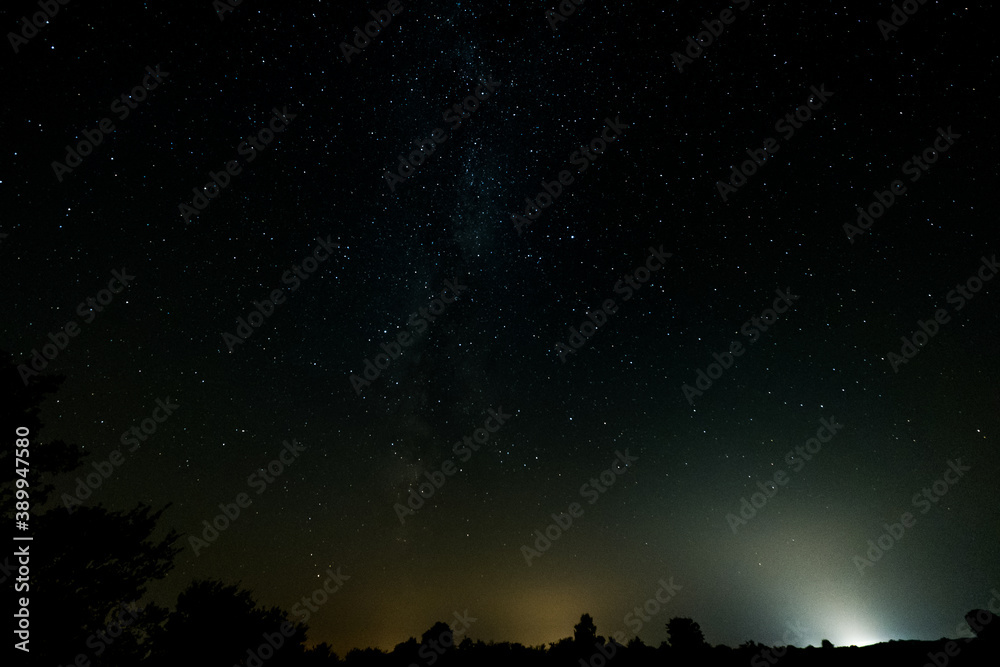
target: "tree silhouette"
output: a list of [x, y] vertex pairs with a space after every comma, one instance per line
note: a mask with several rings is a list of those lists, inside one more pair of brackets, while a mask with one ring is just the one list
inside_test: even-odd
[[[72, 471], [80, 465], [83, 454], [78, 446], [68, 444], [63, 441], [44, 441], [44, 446], [40, 446], [39, 436], [42, 426], [39, 414], [46, 395], [54, 393], [65, 380], [63, 376], [45, 375], [33, 380], [25, 387], [10, 353], [0, 351], [0, 393], [4, 398], [4, 409], [0, 414], [0, 430], [6, 438], [14, 439], [17, 427], [28, 428], [30, 460], [30, 501], [35, 508], [46, 504], [53, 489], [52, 479], [53, 475]], [[7, 446], [0, 448], [0, 501], [5, 518], [13, 519], [15, 482], [14, 449]]]
[[406, 641], [398, 643], [394, 648], [391, 654], [394, 664], [408, 665], [419, 661], [418, 653], [421, 646], [414, 637], [409, 637]]
[[329, 644], [324, 642], [306, 651], [303, 662], [302, 663], [303, 667], [332, 667], [340, 662], [338, 655], [334, 652]]
[[577, 665], [579, 659], [583, 657], [586, 647], [579, 645], [575, 642], [573, 637], [564, 637], [556, 641], [549, 643], [547, 654], [549, 664], [561, 666]]
[[175, 610], [170, 614], [164, 627], [154, 639], [160, 649], [151, 664], [164, 666], [181, 664], [190, 660], [190, 656], [197, 656], [199, 663], [209, 665], [223, 665], [246, 664], [253, 655], [270, 667], [300, 664], [304, 654], [305, 626], [290, 621], [283, 610], [276, 607], [266, 608], [258, 606], [249, 591], [214, 580], [195, 580], [178, 597]]
[[671, 647], [680, 652], [688, 652], [706, 648], [708, 646], [699, 624], [688, 618], [673, 617], [666, 624]]
[[355, 648], [348, 651], [345, 657], [344, 664], [349, 667], [382, 667], [388, 664], [387, 655], [379, 649], [375, 648], [367, 648], [363, 649]]
[[581, 615], [580, 622], [574, 626], [574, 630], [573, 641], [578, 647], [582, 647], [588, 650], [592, 650], [595, 644], [604, 644], [604, 638], [597, 634], [597, 629], [592, 617], [588, 612]]
[[439, 621], [421, 635], [421, 645], [427, 646], [438, 645], [447, 648], [454, 646], [454, 633], [447, 623]]
[[[160, 541], [150, 539], [164, 510], [153, 512], [149, 507], [141, 505], [132, 511], [112, 512], [100, 507], [83, 507], [72, 515], [61, 509], [54, 509], [36, 518], [36, 543], [51, 547], [38, 565], [33, 584], [32, 608], [38, 610], [38, 625], [48, 636], [37, 648], [38, 654], [55, 659], [71, 659], [81, 652], [94, 653], [94, 643], [121, 659], [143, 657], [148, 649], [142, 646], [166, 613], [155, 605], [140, 605], [149, 581], [163, 578], [173, 568], [173, 559], [179, 549], [172, 546], [178, 535], [172, 531]], [[106, 632], [114, 641], [88, 640], [96, 632]], [[121, 637], [114, 638], [120, 624], [127, 628]], [[143, 608], [135, 614], [127, 610], [130, 606]], [[119, 620], [123, 610], [128, 616]]]
[[969, 626], [976, 635], [978, 639], [990, 642], [997, 642], [1000, 638], [1000, 622], [992, 612], [982, 609], [973, 609], [965, 614], [965, 619]]
[[[166, 507], [156, 512], [144, 504], [130, 511], [113, 512], [98, 506], [81, 506], [71, 514], [59, 506], [43, 511], [53, 492], [55, 475], [75, 471], [82, 459], [79, 447], [60, 441], [45, 441], [39, 414], [44, 397], [56, 391], [64, 378], [40, 375], [24, 387], [10, 354], [0, 352], [0, 384], [7, 392], [8, 408], [0, 419], [4, 432], [13, 436], [17, 427], [28, 428], [30, 472], [28, 478], [31, 509], [29, 519], [30, 553], [38, 557], [31, 560], [30, 602], [33, 633], [30, 649], [32, 658], [42, 664], [70, 663], [81, 653], [120, 664], [135, 664], [148, 653], [150, 634], [166, 613], [153, 604], [136, 613], [136, 605], [146, 594], [148, 582], [165, 577], [180, 549], [172, 545], [180, 536], [171, 530], [161, 540], [151, 538]], [[13, 522], [15, 479], [11, 448], [0, 448], [0, 500], [5, 518]], [[9, 569], [9, 559], [2, 564]]]

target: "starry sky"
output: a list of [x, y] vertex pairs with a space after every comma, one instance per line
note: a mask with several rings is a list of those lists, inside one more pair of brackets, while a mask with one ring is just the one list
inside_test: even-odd
[[[363, 48], [342, 47], [387, 4], [247, 1], [222, 12], [210, 2], [96, 2], [63, 5], [29, 40], [8, 39], [0, 255], [0, 347], [24, 364], [71, 320], [81, 329], [44, 369], [67, 379], [43, 407], [44, 438], [76, 442], [96, 462], [118, 449], [125, 460], [85, 502], [117, 509], [172, 503], [163, 521], [185, 535], [175, 568], [150, 594], [166, 605], [195, 577], [238, 582], [264, 603], [291, 609], [337, 568], [350, 579], [309, 620], [309, 643], [389, 648], [466, 609], [476, 620], [469, 637], [538, 644], [569, 636], [581, 613], [592, 613], [601, 634], [636, 634], [627, 616], [671, 580], [681, 588], [637, 633], [657, 645], [671, 616], [693, 617], [710, 643], [777, 642], [794, 626], [797, 645], [952, 637], [966, 610], [984, 606], [999, 583], [997, 283], [984, 281], [997, 248], [996, 63], [985, 6], [929, 2], [890, 31], [891, 3], [582, 3], [566, 20], [546, 18], [554, 2], [400, 2], [401, 11]], [[253, 503], [197, 555], [189, 539], [242, 492]], [[844, 229], [898, 178], [905, 188], [867, 230]], [[133, 451], [120, 438], [154, 414], [159, 399], [178, 405]], [[516, 216], [564, 171], [574, 179], [526, 225]], [[186, 217], [182, 208], [229, 163], [235, 173], [203, 209]], [[578, 517], [544, 551], [527, 558], [541, 532], [576, 503]], [[294, 439], [302, 449], [271, 483], [249, 482]], [[401, 510], [411, 492], [443, 469], [445, 482], [412, 514]], [[278, 289], [280, 303], [238, 342], [240, 322]], [[699, 52], [687, 42], [728, 9], [731, 22]], [[135, 278], [98, 311], [89, 306], [117, 271]], [[941, 310], [942, 323], [905, 361], [902, 344]], [[870, 544], [910, 512], [901, 536], [869, 563]], [[366, 364], [403, 335], [401, 353], [363, 383]], [[390, 176], [421, 142], [435, 148], [405, 179]], [[100, 134], [100, 144], [67, 171], [67, 146]], [[19, 1], [3, 8], [8, 32], [38, 6]], [[751, 151], [765, 159], [740, 186], [729, 180]], [[462, 118], [448, 111], [488, 83], [492, 91]], [[615, 303], [595, 331], [582, 324], [610, 299]], [[495, 431], [475, 451], [465, 440], [490, 423]], [[934, 165], [913, 166], [938, 139]]]

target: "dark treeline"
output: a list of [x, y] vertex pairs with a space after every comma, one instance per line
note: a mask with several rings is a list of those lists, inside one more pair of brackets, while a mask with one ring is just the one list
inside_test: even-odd
[[[834, 647], [824, 639], [820, 647], [770, 647], [748, 641], [738, 647], [710, 646], [696, 621], [674, 617], [666, 623], [669, 640], [653, 647], [634, 637], [626, 646], [600, 635], [590, 615], [583, 614], [569, 636], [543, 646], [525, 646], [517, 643], [475, 641], [447, 623], [437, 622], [419, 638], [410, 637], [390, 651], [370, 648], [352, 650], [340, 657], [327, 644], [311, 645], [306, 625], [294, 621], [284, 609], [260, 607], [247, 589], [217, 581], [193, 581], [179, 596], [172, 610], [145, 600], [149, 583], [162, 579], [173, 569], [180, 535], [159, 525], [164, 510], [142, 505], [119, 513], [87, 502], [69, 512], [53, 496], [53, 477], [75, 472], [87, 461], [77, 445], [44, 439], [44, 447], [31, 448], [31, 514], [32, 534], [30, 588], [15, 595], [30, 598], [30, 653], [15, 651], [22, 664], [57, 666], [173, 667], [190, 663], [215, 667], [512, 667], [610, 667], [678, 665], [823, 666], [905, 665], [938, 667], [1000, 664], [996, 622], [988, 610], [972, 610], [965, 618], [978, 637], [972, 640], [896, 641], [869, 647]], [[3, 431], [12, 441], [16, 426], [29, 428], [33, 442], [40, 442], [39, 409], [46, 395], [56, 391], [62, 379], [42, 375], [25, 386], [10, 355], [0, 355], [0, 381], [7, 404], [2, 416]], [[12, 447], [0, 448], [0, 501], [8, 525], [13, 525], [16, 489]], [[9, 551], [0, 564], [0, 579], [9, 586], [17, 576], [17, 558]]]

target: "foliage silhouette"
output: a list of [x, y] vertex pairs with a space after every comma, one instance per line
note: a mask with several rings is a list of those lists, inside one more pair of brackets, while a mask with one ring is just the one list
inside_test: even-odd
[[666, 624], [671, 647], [680, 652], [686, 653], [707, 648], [708, 644], [698, 623], [689, 618], [673, 617]]
[[176, 607], [155, 639], [160, 648], [151, 665], [178, 665], [193, 655], [199, 656], [199, 662], [210, 665], [232, 665], [250, 661], [249, 656], [255, 654], [260, 658], [265, 658], [268, 667], [280, 667], [303, 664], [306, 626], [290, 621], [284, 611], [276, 607], [265, 608], [257, 605], [249, 591], [214, 580], [195, 580], [178, 597]]
[[581, 617], [580, 622], [574, 626], [574, 643], [587, 649], [592, 648], [595, 643], [604, 643], [603, 638], [598, 636], [596, 626], [591, 615], [585, 612]]
[[[61, 385], [63, 377], [41, 375], [24, 387], [10, 353], [0, 352], [0, 383], [9, 399], [0, 421], [4, 433], [13, 435], [17, 427], [29, 428], [30, 510], [29, 524], [31, 569], [28, 594], [33, 632], [29, 646], [31, 663], [51, 665], [71, 662], [81, 653], [122, 664], [136, 664], [148, 654], [150, 634], [164, 616], [164, 609], [150, 604], [141, 612], [130, 614], [122, 608], [145, 597], [148, 582], [163, 578], [173, 566], [173, 559], [180, 549], [173, 546], [179, 536], [174, 530], [159, 538], [152, 537], [166, 508], [156, 511], [142, 503], [130, 511], [111, 511], [99, 506], [82, 506], [71, 514], [59, 506], [43, 509], [52, 498], [57, 475], [73, 472], [84, 460], [78, 445], [44, 440], [44, 427], [39, 417], [44, 399]], [[0, 495], [4, 519], [13, 525], [15, 481], [12, 448], [0, 448]]]

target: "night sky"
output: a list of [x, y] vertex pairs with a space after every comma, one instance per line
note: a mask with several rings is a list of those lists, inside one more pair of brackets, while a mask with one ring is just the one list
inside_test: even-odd
[[[564, 21], [551, 2], [391, 2], [302, 2], [221, 4], [156, 0], [139, 3], [69, 2], [28, 40], [8, 38], [5, 71], [0, 347], [25, 366], [70, 321], [79, 329], [43, 370], [67, 379], [43, 406], [41, 441], [65, 438], [89, 454], [84, 467], [60, 480], [52, 506], [59, 509], [94, 465], [118, 451], [120, 464], [83, 503], [118, 509], [173, 503], [162, 521], [184, 535], [175, 569], [150, 591], [165, 606], [194, 578], [217, 578], [249, 588], [261, 602], [291, 610], [338, 570], [349, 578], [309, 619], [309, 643], [387, 648], [468, 610], [471, 638], [541, 644], [570, 635], [582, 612], [593, 613], [600, 634], [636, 635], [636, 610], [672, 581], [676, 594], [637, 629], [645, 642], [659, 644], [670, 616], [694, 617], [710, 643], [852, 644], [954, 636], [966, 610], [987, 605], [999, 583], [998, 448], [997, 164], [995, 35], [984, 8], [928, 1], [896, 29], [892, 3], [581, 3]], [[212, 542], [200, 543], [206, 524], [244, 492], [251, 502]], [[38, 4], [22, 0], [4, 6], [4, 30], [18, 32]], [[363, 49], [352, 45], [373, 11], [391, 19]], [[689, 45], [705, 21], [724, 30], [703, 48]], [[863, 229], [850, 227], [878, 198], [891, 203]]]

